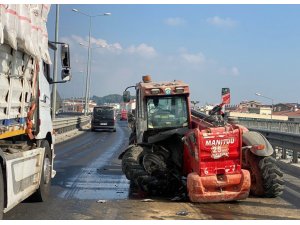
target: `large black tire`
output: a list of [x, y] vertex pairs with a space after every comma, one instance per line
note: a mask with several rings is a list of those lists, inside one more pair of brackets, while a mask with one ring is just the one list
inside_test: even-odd
[[4, 203], [4, 182], [2, 168], [0, 163], [0, 221], [3, 217]]
[[135, 146], [127, 150], [127, 152], [123, 155], [122, 162], [122, 170], [126, 176], [128, 180], [129, 180], [135, 183], [141, 190], [142, 191], [146, 192], [151, 195], [162, 195], [166, 194], [168, 187], [168, 182], [164, 179], [159, 179], [156, 177], [152, 176], [148, 173], [147, 173], [142, 165], [142, 159], [144, 154], [143, 149], [141, 146]]
[[264, 157], [255, 155], [249, 151], [247, 151], [248, 168], [246, 168], [250, 171], [251, 179], [251, 188], [250, 193], [255, 196], [263, 197], [272, 198], [276, 197], [282, 194], [284, 187], [283, 173], [281, 172], [279, 168], [276, 164], [276, 160], [271, 156]]
[[51, 168], [52, 163], [51, 150], [48, 141], [44, 140], [43, 140], [41, 144], [41, 147], [45, 147], [45, 151], [43, 163], [41, 179], [39, 188], [37, 190], [30, 198], [30, 201], [39, 202], [43, 202], [47, 200], [49, 198], [51, 185], [51, 174], [52, 166]]
[[123, 156], [122, 161], [122, 170], [128, 180], [133, 180], [134, 178], [134, 174], [139, 171], [145, 171], [139, 162], [139, 159], [143, 152], [143, 148], [139, 146], [135, 146], [127, 150]]
[[279, 168], [276, 164], [276, 159], [272, 158], [274, 157], [268, 156], [270, 157], [264, 157], [260, 160], [259, 165], [260, 168], [262, 172], [262, 176], [264, 181], [264, 192], [265, 190], [264, 196], [266, 197], [273, 198], [279, 196], [283, 193], [284, 187], [284, 185], [283, 174]]

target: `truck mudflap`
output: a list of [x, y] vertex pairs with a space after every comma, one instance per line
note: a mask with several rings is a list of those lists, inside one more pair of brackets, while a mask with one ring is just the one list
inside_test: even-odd
[[213, 202], [219, 202], [232, 201], [246, 199], [249, 194], [251, 182], [250, 174], [248, 170], [244, 170], [242, 169], [240, 174], [233, 174], [215, 175], [200, 177], [197, 173], [193, 172], [188, 175], [187, 180], [187, 186], [189, 198], [191, 202], [200, 202], [204, 203]]

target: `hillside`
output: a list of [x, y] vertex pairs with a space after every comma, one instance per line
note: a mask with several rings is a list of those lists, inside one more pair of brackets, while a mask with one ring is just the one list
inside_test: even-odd
[[[123, 98], [122, 95], [116, 94], [110, 94], [112, 95], [102, 96], [104, 97], [99, 97], [94, 95], [92, 98], [92, 100], [93, 100], [98, 104], [96, 105], [101, 105], [105, 103], [119, 103], [123, 102]], [[135, 96], [130, 97], [133, 99], [135, 99]]]

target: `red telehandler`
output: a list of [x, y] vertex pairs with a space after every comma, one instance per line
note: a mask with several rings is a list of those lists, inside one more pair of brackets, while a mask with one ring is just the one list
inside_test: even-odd
[[[152, 82], [150, 76], [144, 76], [143, 81], [134, 86], [136, 90], [136, 108], [134, 118], [131, 122], [132, 132], [129, 139], [129, 146], [119, 157], [122, 161], [122, 170], [128, 179], [141, 190], [151, 195], [157, 195], [170, 196], [186, 194], [192, 202], [216, 202], [240, 200], [247, 198], [250, 193], [256, 196], [267, 197], [276, 197], [282, 193], [284, 182], [282, 178], [283, 175], [276, 164], [276, 160], [271, 156], [274, 151], [271, 145], [264, 136], [259, 133], [251, 131], [244, 127], [235, 123], [226, 121], [222, 112], [222, 106], [230, 103], [230, 93], [229, 88], [222, 88], [222, 103], [211, 110], [209, 115], [191, 110], [189, 96], [189, 86], [181, 81], [163, 82]], [[123, 102], [128, 102], [131, 98], [127, 87], [123, 94]]]

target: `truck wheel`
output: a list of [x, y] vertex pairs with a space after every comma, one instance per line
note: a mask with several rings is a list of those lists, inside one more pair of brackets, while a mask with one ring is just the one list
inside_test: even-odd
[[0, 221], [3, 217], [4, 203], [4, 185], [3, 176], [1, 164], [0, 165]]
[[51, 166], [52, 162], [51, 151], [48, 141], [44, 140], [43, 140], [41, 144], [41, 147], [45, 147], [45, 152], [44, 157], [42, 170], [42, 174], [39, 188], [37, 190], [30, 198], [30, 200], [37, 202], [43, 202], [47, 200], [50, 194], [51, 180]]
[[284, 187], [283, 173], [280, 170], [276, 164], [276, 160], [271, 156], [263, 157], [255, 155], [249, 151], [246, 151], [248, 163], [248, 168], [246, 168], [250, 171], [251, 179], [251, 188], [250, 193], [256, 196], [272, 198], [276, 197], [282, 194]]

